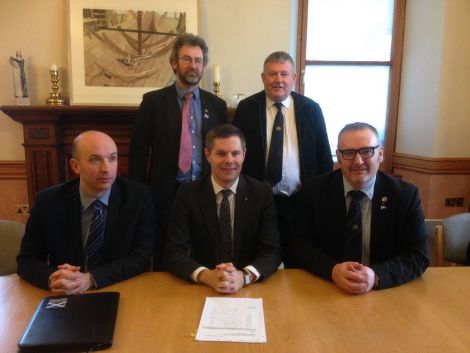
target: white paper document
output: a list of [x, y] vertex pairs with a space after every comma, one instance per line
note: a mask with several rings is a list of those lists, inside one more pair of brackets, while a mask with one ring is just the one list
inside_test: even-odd
[[233, 298], [207, 297], [197, 332], [196, 340], [201, 341], [249, 342], [256, 343], [266, 342], [266, 336], [263, 307], [262, 298]]

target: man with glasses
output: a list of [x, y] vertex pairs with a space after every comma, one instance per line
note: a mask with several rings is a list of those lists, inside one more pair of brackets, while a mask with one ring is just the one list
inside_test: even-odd
[[316, 177], [305, 183], [301, 191], [299, 212], [295, 223], [294, 250], [300, 265], [307, 270], [326, 279], [331, 280], [340, 288], [349, 293], [360, 294], [368, 292], [373, 288], [380, 289], [399, 285], [416, 278], [422, 274], [429, 264], [427, 239], [424, 219], [417, 188], [413, 185], [383, 173], [378, 170], [383, 158], [383, 148], [380, 143], [377, 129], [366, 123], [358, 122], [346, 125], [340, 132], [336, 154], [341, 169]]
[[176, 37], [170, 56], [170, 63], [176, 77], [176, 83], [166, 88], [146, 93], [143, 97], [134, 125], [133, 132], [129, 148], [129, 178], [147, 183], [151, 188], [154, 200], [157, 225], [153, 263], [155, 270], [163, 270], [163, 254], [167, 228], [174, 199], [179, 185], [188, 181], [196, 180], [211, 169], [203, 156], [205, 135], [213, 127], [227, 121], [227, 106], [225, 101], [198, 87], [208, 60], [208, 47], [203, 39], [190, 33]]

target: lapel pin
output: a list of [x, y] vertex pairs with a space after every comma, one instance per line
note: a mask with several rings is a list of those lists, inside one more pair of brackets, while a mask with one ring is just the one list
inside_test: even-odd
[[389, 199], [385, 196], [384, 195], [381, 199], [381, 204], [380, 208], [381, 210], [385, 210], [387, 207], [386, 208], [386, 204], [388, 200]]

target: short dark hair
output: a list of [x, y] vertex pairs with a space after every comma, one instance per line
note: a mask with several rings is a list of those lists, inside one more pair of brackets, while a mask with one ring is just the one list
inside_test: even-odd
[[240, 138], [242, 149], [244, 150], [246, 146], [246, 142], [245, 137], [243, 133], [240, 129], [235, 126], [231, 124], [221, 124], [209, 130], [206, 136], [206, 140], [205, 142], [206, 146], [210, 151], [214, 145], [214, 140], [218, 138], [228, 138], [236, 136]]
[[204, 39], [200, 37], [190, 33], [186, 33], [177, 37], [174, 43], [170, 56], [170, 64], [177, 62], [180, 49], [185, 45], [190, 46], [197, 46], [201, 48], [203, 55], [203, 66], [205, 67], [208, 62], [208, 48]]
[[379, 138], [379, 134], [376, 128], [373, 126], [367, 123], [363, 122], [353, 122], [355, 123], [350, 123], [344, 126], [340, 131], [338, 135], [338, 141], [343, 133], [354, 130], [354, 131], [359, 130], [368, 129], [372, 131], [377, 138], [378, 140]]
[[283, 63], [287, 61], [291, 63], [292, 67], [292, 71], [295, 71], [295, 67], [294, 62], [291, 56], [287, 53], [283, 51], [278, 51], [271, 53], [265, 60], [263, 66], [263, 72], [268, 64], [271, 63]]

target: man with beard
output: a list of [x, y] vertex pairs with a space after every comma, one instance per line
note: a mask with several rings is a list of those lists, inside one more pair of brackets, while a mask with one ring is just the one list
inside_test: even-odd
[[204, 68], [208, 62], [208, 48], [203, 38], [190, 34], [177, 36], [170, 57], [170, 63], [176, 77], [176, 83], [163, 89], [145, 93], [134, 124], [129, 150], [129, 178], [143, 182], [149, 185], [152, 191], [155, 207], [157, 225], [155, 239], [153, 263], [154, 270], [163, 270], [163, 255], [167, 228], [172, 207], [179, 185], [188, 181], [196, 180], [211, 169], [203, 156], [205, 135], [213, 127], [227, 121], [227, 106], [225, 101], [198, 87]]

